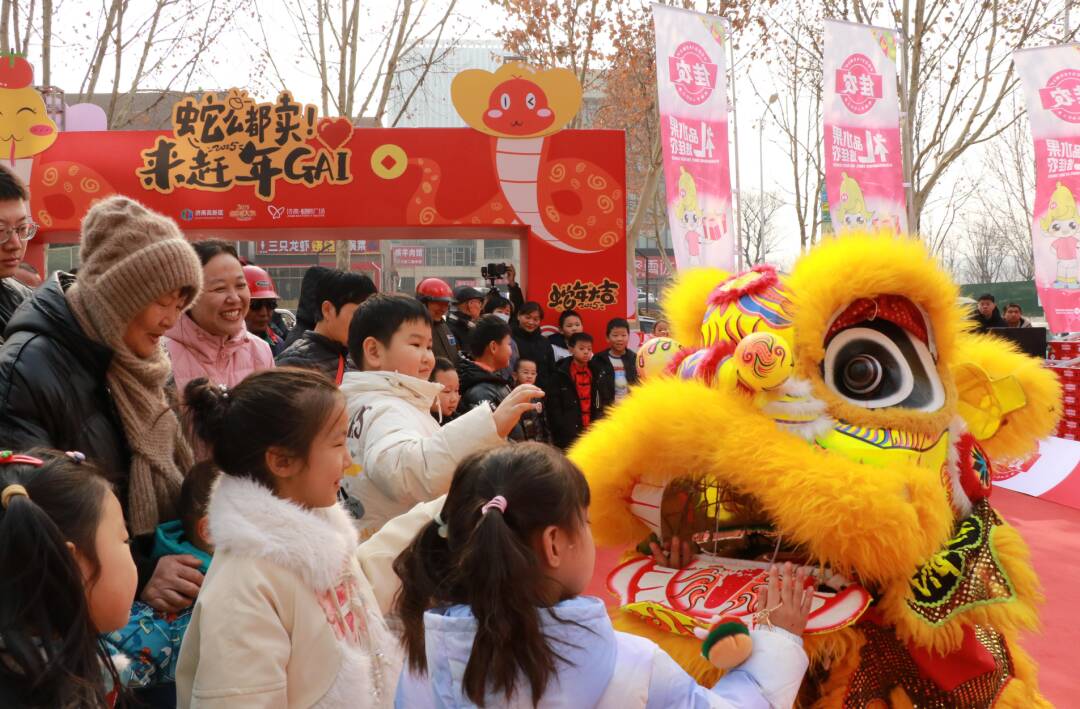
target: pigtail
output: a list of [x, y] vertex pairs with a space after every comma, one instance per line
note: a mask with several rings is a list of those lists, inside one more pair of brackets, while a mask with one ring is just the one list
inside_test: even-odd
[[402, 623], [401, 637], [410, 669], [423, 675], [427, 670], [423, 618], [424, 612], [443, 595], [443, 588], [450, 578], [451, 567], [450, 554], [445, 537], [440, 535], [441, 519], [436, 519], [425, 526], [414, 540], [394, 561], [393, 570], [402, 582], [395, 598], [395, 611]]
[[463, 679], [464, 694], [475, 704], [481, 707], [488, 692], [511, 699], [521, 673], [528, 683], [534, 705], [538, 702], [549, 682], [555, 676], [557, 655], [550, 646], [541, 626], [540, 607], [546, 605], [543, 595], [544, 577], [534, 552], [510, 526], [507, 521], [514, 513], [513, 509], [503, 513], [493, 509], [483, 513], [463, 549], [456, 572], [463, 580], [468, 579], [466, 596], [477, 621], [477, 631]]
[[213, 384], [205, 376], [189, 381], [184, 390], [184, 398], [189, 426], [199, 438], [210, 444], [211, 448], [215, 450], [218, 438], [225, 429], [224, 422], [228, 411], [229, 397], [228, 391], [224, 386]]

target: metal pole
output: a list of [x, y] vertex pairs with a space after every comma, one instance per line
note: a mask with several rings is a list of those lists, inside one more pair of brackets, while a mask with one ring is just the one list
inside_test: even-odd
[[906, 33], [909, 25], [910, 15], [909, 0], [903, 0], [902, 11], [902, 28], [899, 39], [903, 61], [903, 70], [900, 75], [901, 109], [901, 131], [903, 170], [908, 233], [918, 234], [918, 230], [915, 220], [913, 182], [913, 139], [909, 109], [912, 104], [908, 95], [908, 77], [911, 51]]
[[1072, 0], [1065, 0], [1062, 17], [1062, 37], [1063, 41], [1068, 41], [1071, 29], [1070, 26], [1070, 17], [1072, 2]]
[[725, 32], [729, 47], [731, 78], [729, 85], [731, 92], [731, 107], [733, 131], [735, 167], [735, 190], [738, 201], [738, 208], [735, 213], [736, 219], [737, 270], [741, 272], [744, 268], [743, 260], [742, 235], [742, 197], [741, 192], [740, 169], [738, 129], [736, 93], [734, 89], [734, 67], [735, 61], [733, 44], [730, 40], [730, 29], [725, 21]]

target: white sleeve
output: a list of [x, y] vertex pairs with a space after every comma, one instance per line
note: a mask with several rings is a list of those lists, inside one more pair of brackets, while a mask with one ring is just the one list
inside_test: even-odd
[[363, 474], [388, 498], [408, 506], [431, 500], [447, 492], [454, 471], [459, 462], [469, 455], [506, 442], [497, 433], [492, 412], [488, 407], [479, 407], [432, 433], [416, 431], [408, 426], [408, 421], [388, 407], [379, 407], [368, 411], [364, 425]]
[[407, 512], [392, 519], [385, 524], [369, 539], [359, 545], [357, 557], [364, 574], [371, 586], [381, 611], [385, 615], [390, 612], [396, 594], [400, 586], [400, 580], [393, 571], [393, 562], [397, 557], [415, 538], [421, 529], [440, 512], [446, 497], [442, 496], [431, 502], [420, 503]]
[[661, 649], [657, 648], [651, 676], [647, 709], [791, 709], [809, 663], [799, 638], [779, 629], [751, 631], [754, 645], [751, 657], [741, 665], [728, 673], [711, 689], [703, 688]]

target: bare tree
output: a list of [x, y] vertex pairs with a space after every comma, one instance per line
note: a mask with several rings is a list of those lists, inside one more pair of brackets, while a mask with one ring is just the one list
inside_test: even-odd
[[999, 281], [1004, 269], [1002, 255], [1004, 247], [1001, 233], [988, 221], [980, 219], [968, 229], [961, 251], [960, 262], [962, 275], [968, 283], [993, 283]]
[[780, 245], [780, 239], [775, 228], [779, 213], [784, 204], [783, 200], [777, 195], [771, 192], [744, 192], [739, 195], [742, 212], [742, 223], [741, 245], [744, 264], [748, 267], [765, 262], [773, 255]]
[[984, 180], [979, 193], [980, 216], [1001, 235], [1003, 251], [1001, 255], [1006, 261], [1005, 267], [1008, 273], [1019, 280], [1031, 280], [1035, 277], [1031, 230], [1032, 201], [1035, 193], [1033, 162], [1034, 158], [1026, 119], [1014, 121], [993, 149], [984, 150], [983, 165], [990, 180]]

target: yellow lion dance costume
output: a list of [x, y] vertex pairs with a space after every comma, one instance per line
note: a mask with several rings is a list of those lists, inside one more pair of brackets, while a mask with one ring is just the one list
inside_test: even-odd
[[675, 339], [686, 348], [660, 377], [654, 372], [572, 449], [570, 456], [586, 473], [592, 489], [591, 522], [599, 544], [636, 545], [648, 535], [692, 537], [698, 550], [693, 567], [676, 571], [658, 566], [645, 554], [631, 554], [608, 580], [624, 604], [614, 614], [617, 627], [655, 639], [703, 684], [715, 681], [718, 671], [700, 656], [700, 632], [723, 613], [753, 619], [760, 570], [777, 559], [816, 567], [819, 595], [805, 641], [812, 663], [798, 700], [801, 707], [1048, 707], [1038, 691], [1035, 665], [1017, 644], [1018, 633], [1036, 627], [1040, 590], [1022, 538], [989, 506], [991, 464], [1020, 458], [1054, 430], [1060, 409], [1060, 387], [1052, 373], [999, 338], [971, 333], [954, 284], [916, 239], [857, 234], [827, 240], [799, 259], [789, 276], [762, 265], [735, 277], [706, 268], [683, 273], [665, 299]]

